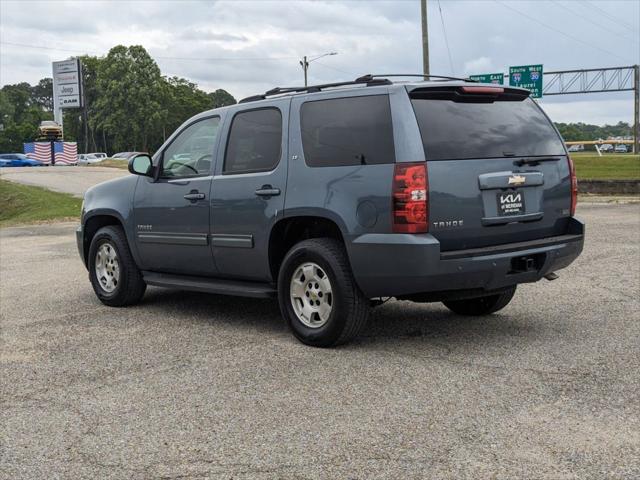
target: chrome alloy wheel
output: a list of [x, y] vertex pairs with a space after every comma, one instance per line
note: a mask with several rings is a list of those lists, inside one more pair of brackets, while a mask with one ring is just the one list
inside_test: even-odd
[[118, 286], [120, 278], [119, 260], [115, 249], [111, 243], [105, 241], [98, 249], [95, 260], [95, 270], [96, 276], [103, 290], [108, 293], [112, 293]]
[[333, 301], [332, 288], [330, 281], [326, 273], [317, 264], [310, 262], [306, 262], [298, 267], [293, 274], [290, 285], [290, 297], [292, 306], [295, 313], [299, 320], [306, 326], [312, 328], [320, 328], [327, 322], [331, 314]]

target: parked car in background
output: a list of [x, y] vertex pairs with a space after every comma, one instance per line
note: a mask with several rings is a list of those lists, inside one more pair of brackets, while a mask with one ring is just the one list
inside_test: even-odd
[[83, 165], [91, 164], [95, 164], [99, 163], [103, 161], [105, 157], [98, 157], [94, 154], [79, 154], [78, 157], [78, 164]]
[[43, 166], [43, 163], [29, 158], [24, 154], [20, 153], [10, 153], [8, 154], [0, 154], [0, 167], [6, 167]]
[[601, 152], [613, 152], [614, 148], [613, 145], [609, 144], [604, 144], [598, 147]]
[[575, 145], [570, 145], [568, 149], [569, 152], [577, 152], [584, 151], [584, 145], [580, 144], [573, 144]]
[[628, 148], [627, 145], [623, 144], [617, 144], [614, 149], [614, 152], [617, 153], [626, 153], [628, 152]]
[[96, 158], [104, 159], [109, 157], [108, 156], [106, 153], [100, 152], [94, 152], [89, 154], [90, 155], [92, 155]]

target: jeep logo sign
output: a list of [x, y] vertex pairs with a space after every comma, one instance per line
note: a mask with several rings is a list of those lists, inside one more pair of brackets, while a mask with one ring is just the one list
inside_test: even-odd
[[72, 96], [79, 97], [79, 87], [77, 83], [73, 84], [57, 84], [57, 92], [59, 96]]

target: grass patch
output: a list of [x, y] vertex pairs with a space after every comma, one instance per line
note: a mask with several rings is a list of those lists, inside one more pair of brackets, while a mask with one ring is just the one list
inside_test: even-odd
[[0, 179], [0, 227], [15, 225], [67, 219], [79, 219], [82, 201], [83, 200], [68, 194], [55, 192], [39, 187], [23, 185]]
[[574, 162], [578, 179], [590, 180], [603, 179], [640, 179], [640, 155], [626, 154], [604, 154], [600, 157], [597, 153], [587, 152], [570, 153]]

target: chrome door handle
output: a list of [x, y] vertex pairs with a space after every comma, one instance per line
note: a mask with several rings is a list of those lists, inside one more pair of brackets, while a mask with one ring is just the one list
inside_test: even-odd
[[198, 200], [202, 200], [205, 199], [205, 193], [191, 192], [188, 194], [184, 194], [184, 198], [193, 202]]
[[257, 196], [263, 196], [268, 197], [280, 195], [281, 192], [279, 188], [274, 188], [270, 185], [263, 185], [262, 187], [254, 191]]

